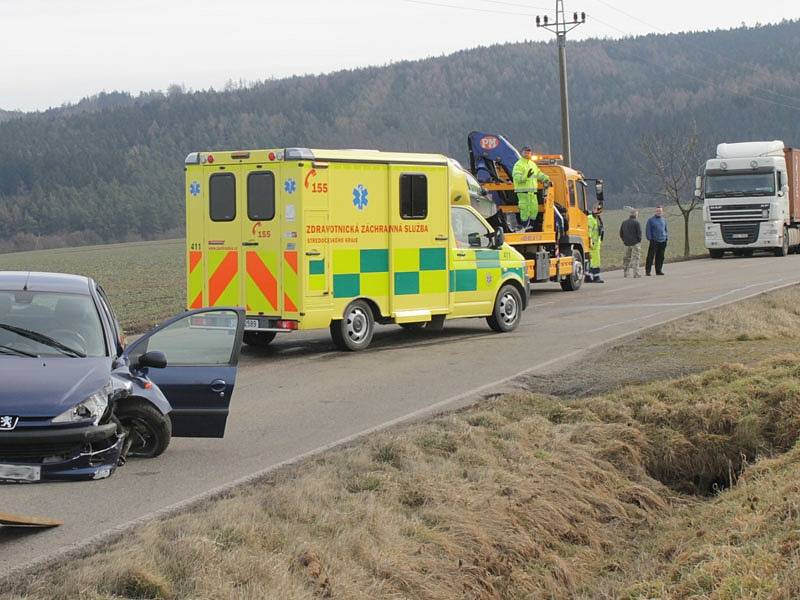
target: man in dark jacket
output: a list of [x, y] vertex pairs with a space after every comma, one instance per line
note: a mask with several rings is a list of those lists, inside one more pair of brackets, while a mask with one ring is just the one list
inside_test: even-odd
[[650, 277], [653, 262], [655, 262], [656, 275], [664, 275], [663, 270], [663, 266], [665, 251], [668, 241], [668, 232], [667, 221], [663, 214], [663, 207], [659, 205], [655, 210], [655, 215], [649, 218], [646, 225], [646, 237], [650, 242], [646, 262], [646, 275]]
[[629, 272], [633, 270], [633, 277], [636, 278], [642, 277], [639, 271], [641, 252], [642, 230], [641, 225], [638, 220], [638, 210], [634, 208], [630, 208], [630, 215], [628, 219], [622, 222], [620, 229], [619, 234], [625, 246], [625, 250], [623, 262], [624, 270], [624, 277], [629, 277]]

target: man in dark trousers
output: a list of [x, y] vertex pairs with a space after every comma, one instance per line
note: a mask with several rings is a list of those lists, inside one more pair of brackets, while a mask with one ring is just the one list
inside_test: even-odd
[[668, 241], [668, 230], [667, 221], [663, 214], [663, 207], [659, 204], [655, 210], [655, 215], [649, 218], [646, 225], [646, 238], [650, 241], [646, 261], [646, 275], [650, 277], [654, 260], [655, 262], [656, 275], [664, 275], [663, 270], [663, 266], [665, 251]]
[[640, 264], [641, 251], [642, 231], [641, 225], [638, 219], [638, 210], [631, 207], [627, 207], [630, 212], [630, 217], [621, 223], [619, 234], [625, 246], [625, 251], [623, 260], [624, 274], [625, 278], [629, 277], [629, 273], [633, 271], [633, 277], [637, 278], [641, 277], [639, 268]]

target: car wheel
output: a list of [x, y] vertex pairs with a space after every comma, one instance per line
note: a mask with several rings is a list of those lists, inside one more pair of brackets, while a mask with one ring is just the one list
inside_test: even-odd
[[116, 409], [116, 416], [128, 436], [126, 443], [128, 447], [127, 456], [134, 456], [148, 458], [153, 458], [163, 453], [170, 443], [172, 430], [170, 418], [164, 415], [150, 404], [143, 402], [125, 402]]
[[710, 258], [715, 259], [719, 259], [723, 258], [724, 254], [724, 250], [716, 249], [709, 249], [709, 252]]
[[246, 344], [254, 347], [261, 348], [268, 346], [275, 338], [277, 334], [276, 332], [246, 331], [243, 336], [243, 340]]
[[498, 332], [509, 332], [515, 329], [520, 322], [523, 304], [521, 296], [518, 290], [512, 285], [504, 285], [500, 290], [496, 298], [493, 314], [487, 318], [487, 322], [492, 329]]
[[577, 291], [583, 282], [584, 278], [584, 269], [583, 256], [579, 249], [576, 248], [572, 250], [573, 266], [573, 271], [571, 275], [561, 280], [560, 283], [562, 290], [567, 291]]
[[364, 300], [355, 300], [348, 305], [344, 312], [342, 319], [333, 321], [330, 326], [331, 336], [335, 345], [342, 350], [353, 351], [359, 351], [368, 347], [374, 334], [374, 317], [370, 307]]

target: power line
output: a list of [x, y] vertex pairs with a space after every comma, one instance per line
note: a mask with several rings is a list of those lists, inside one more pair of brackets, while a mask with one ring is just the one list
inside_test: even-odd
[[[738, 67], [745, 67], [756, 73], [760, 73], [757, 69], [751, 65], [740, 63], [721, 54], [708, 49], [689, 40], [683, 40], [686, 44], [704, 52], [709, 55], [714, 56]], [[645, 26], [667, 35], [669, 32], [647, 22], [638, 17], [615, 6], [605, 0], [596, 0], [597, 2]], [[795, 102], [800, 102], [800, 98], [781, 93], [773, 90], [765, 89], [755, 85], [744, 82], [740, 82], [744, 85], [760, 92], [770, 94], [778, 97], [782, 97]], [[714, 70], [710, 67], [706, 67], [702, 65], [697, 65], [712, 72]]]

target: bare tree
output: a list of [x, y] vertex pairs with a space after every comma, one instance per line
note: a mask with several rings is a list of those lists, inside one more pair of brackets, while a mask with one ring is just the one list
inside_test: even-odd
[[686, 127], [666, 132], [647, 134], [640, 139], [639, 147], [644, 160], [641, 169], [647, 181], [655, 189], [647, 191], [662, 198], [666, 204], [677, 206], [684, 220], [684, 257], [690, 257], [690, 239], [689, 234], [691, 213], [702, 206], [702, 201], [694, 196], [694, 182], [701, 159], [701, 144], [696, 122], [692, 121]]

